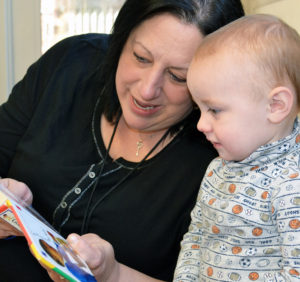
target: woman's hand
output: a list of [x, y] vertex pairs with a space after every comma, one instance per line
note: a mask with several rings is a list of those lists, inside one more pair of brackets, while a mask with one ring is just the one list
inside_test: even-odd
[[[114, 255], [114, 251], [111, 245], [106, 241], [102, 239], [98, 236], [94, 234], [86, 234], [82, 236], [76, 234], [72, 234], [68, 236], [67, 241], [71, 246], [80, 256], [88, 265], [91, 270], [97, 281], [106, 282], [118, 282], [118, 271], [119, 263], [115, 259]], [[48, 268], [44, 266], [48, 272], [51, 279], [56, 282], [64, 280], [59, 274]]]
[[[4, 179], [0, 179], [0, 183], [13, 193], [15, 195], [21, 199], [27, 204], [30, 205], [32, 202], [32, 194], [30, 190], [27, 185], [21, 182], [12, 179], [6, 178]], [[7, 238], [5, 237], [12, 236], [22, 236], [23, 234], [9, 224], [2, 220], [0, 220], [0, 239]]]
[[[117, 262], [115, 258], [114, 251], [112, 245], [95, 234], [87, 234], [80, 236], [76, 234], [70, 234], [67, 239], [68, 242], [72, 247], [88, 265], [91, 270], [97, 281], [102, 282], [163, 282], [163, 281], [155, 279], [140, 272]], [[66, 280], [53, 271], [48, 269], [44, 266], [47, 270], [52, 280], [56, 282], [60, 282]]]
[[21, 199], [27, 204], [30, 205], [32, 204], [33, 197], [31, 192], [28, 186], [24, 183], [13, 179], [7, 178], [2, 178], [4, 179], [0, 179], [0, 184], [1, 184], [7, 188], [8, 190]]
[[111, 281], [114, 282], [118, 281], [119, 269], [119, 263], [115, 260], [114, 251], [112, 245], [95, 234], [86, 234], [82, 236], [76, 234], [72, 234], [68, 236], [67, 241], [71, 246], [80, 256], [88, 265], [97, 280], [103, 282], [107, 282]]

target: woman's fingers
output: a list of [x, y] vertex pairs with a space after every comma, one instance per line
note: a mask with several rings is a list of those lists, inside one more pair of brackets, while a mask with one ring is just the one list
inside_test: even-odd
[[94, 234], [88, 234], [81, 236], [80, 236], [76, 234], [71, 234], [67, 239], [69, 243], [72, 247], [89, 266], [89, 267], [93, 268], [98, 267], [99, 263], [100, 265], [102, 261], [102, 253], [101, 249], [103, 242], [107, 242], [103, 240], [98, 236]]
[[6, 238], [10, 236], [23, 236], [23, 233], [13, 227], [8, 223], [3, 220], [0, 219], [0, 239], [2, 239]]
[[75, 234], [70, 234], [67, 240], [72, 247], [88, 265], [91, 270], [98, 281], [113, 281], [112, 277], [116, 275], [115, 271], [119, 263], [115, 260], [114, 251], [111, 244], [101, 238], [95, 234], [86, 234], [82, 236]]
[[15, 195], [24, 201], [26, 204], [31, 205], [32, 203], [33, 197], [31, 192], [28, 186], [24, 183], [13, 179], [7, 178], [2, 178], [4, 179], [0, 179], [0, 183], [13, 193]]
[[[32, 202], [32, 194], [30, 190], [27, 185], [21, 182], [8, 178], [3, 178], [5, 179], [0, 179], [0, 183], [16, 196], [23, 200], [26, 204], [30, 205]], [[6, 221], [4, 219], [0, 219], [0, 239], [2, 239], [6, 238], [10, 236], [23, 236], [22, 232], [18, 230]], [[10, 214], [6, 214], [2, 216], [4, 217], [11, 218], [6, 220], [11, 221], [14, 220], [8, 215]], [[0, 205], [2, 204], [1, 202]]]

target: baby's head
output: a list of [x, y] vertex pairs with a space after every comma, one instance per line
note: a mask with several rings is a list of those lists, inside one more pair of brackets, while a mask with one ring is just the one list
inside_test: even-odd
[[188, 71], [187, 82], [194, 100], [198, 105], [201, 111], [201, 117], [198, 124], [198, 129], [204, 132], [206, 136], [215, 146], [221, 156], [228, 160], [241, 160], [247, 157], [260, 146], [280, 139], [290, 134], [292, 130], [294, 120], [298, 112], [300, 97], [300, 38], [296, 31], [274, 16], [266, 15], [251, 15], [239, 19], [233, 22], [204, 38], [196, 53]]

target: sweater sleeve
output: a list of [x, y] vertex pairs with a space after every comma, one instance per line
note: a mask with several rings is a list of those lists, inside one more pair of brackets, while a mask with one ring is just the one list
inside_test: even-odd
[[38, 104], [40, 97], [47, 82], [58, 63], [59, 60], [54, 60], [54, 58], [61, 58], [68, 45], [68, 40], [63, 40], [48, 51], [36, 62], [29, 67], [23, 79], [14, 86], [8, 100], [0, 106], [0, 176], [5, 177], [7, 176], [11, 163], [16, 153], [17, 147], [21, 139], [23, 138], [26, 131], [35, 112], [35, 109]]
[[7, 101], [0, 106], [0, 177], [6, 177], [16, 152], [19, 143], [25, 134], [35, 113], [35, 110], [43, 94], [44, 90], [50, 82], [52, 74], [65, 63], [65, 59], [73, 46], [78, 45], [81, 36], [74, 36], [61, 41], [48, 50], [39, 60], [30, 66], [24, 78], [15, 85]]
[[27, 128], [34, 111], [33, 100], [34, 102], [34, 92], [32, 88], [34, 86], [37, 75], [38, 63], [34, 63], [28, 70], [27, 73], [23, 79], [15, 85], [11, 93], [7, 102], [1, 105], [0, 110], [0, 177], [6, 177], [13, 157], [14, 155], [19, 141], [22, 137]]

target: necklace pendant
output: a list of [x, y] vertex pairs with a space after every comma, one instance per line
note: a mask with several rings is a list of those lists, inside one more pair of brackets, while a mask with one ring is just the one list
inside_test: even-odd
[[143, 146], [143, 141], [141, 140], [139, 141], [137, 141], [137, 145], [136, 156], [139, 156], [139, 152], [140, 150]]

